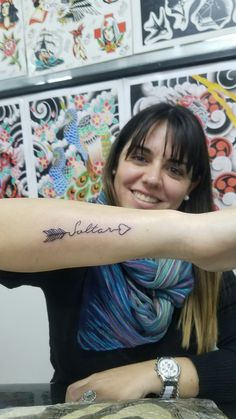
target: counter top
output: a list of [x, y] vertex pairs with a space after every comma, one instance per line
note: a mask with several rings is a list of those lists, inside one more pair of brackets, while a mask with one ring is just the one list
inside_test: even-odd
[[[78, 403], [50, 406], [51, 405], [64, 403], [65, 387], [62, 385], [40, 383], [38, 384], [12, 384], [0, 385], [0, 409], [4, 409], [4, 413], [7, 408], [16, 408], [22, 406], [28, 407], [31, 406], [48, 406], [44, 414], [40, 408], [38, 413], [35, 417], [40, 418], [47, 417], [58, 418], [73, 411], [77, 408], [82, 412], [81, 409], [88, 408], [88, 406], [82, 406]], [[145, 399], [131, 402], [109, 403], [96, 403], [95, 409], [109, 409], [109, 413], [116, 413], [116, 409], [131, 408], [130, 405], [137, 409], [136, 414], [140, 409], [149, 408], [162, 409], [166, 409], [170, 418], [172, 417], [171, 413], [176, 414], [175, 409], [182, 415], [177, 417], [185, 418], [196, 417], [193, 411], [198, 411], [202, 413], [201, 418], [217, 418], [222, 419], [226, 416], [230, 419], [236, 419], [236, 403], [218, 404], [219, 411], [213, 402], [207, 400], [195, 399], [180, 400], [176, 402], [164, 402], [157, 399]], [[98, 412], [90, 417], [99, 418], [103, 417]], [[192, 416], [185, 416], [186, 411], [191, 412]], [[64, 414], [58, 415], [58, 409]], [[0, 410], [0, 419], [2, 415], [3, 410]], [[83, 417], [85, 412], [82, 415], [77, 417]], [[13, 417], [12, 414], [8, 417]], [[50, 414], [50, 416], [44, 416]], [[115, 415], [114, 417], [120, 417]]]

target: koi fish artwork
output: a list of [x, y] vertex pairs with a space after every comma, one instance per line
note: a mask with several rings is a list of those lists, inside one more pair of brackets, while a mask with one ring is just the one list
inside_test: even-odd
[[119, 103], [118, 94], [120, 83], [116, 84], [113, 80], [111, 90], [111, 84], [107, 82], [107, 87], [97, 91], [92, 85], [90, 90], [83, 91], [82, 88], [70, 88], [65, 95], [61, 96], [48, 95], [44, 94], [42, 98], [38, 98], [34, 101], [30, 100], [28, 104], [30, 112], [30, 124], [32, 132], [32, 142], [36, 179], [36, 193], [39, 197], [72, 199], [77, 200], [90, 200], [98, 195], [102, 187], [102, 174], [106, 159], [113, 141], [119, 130]]

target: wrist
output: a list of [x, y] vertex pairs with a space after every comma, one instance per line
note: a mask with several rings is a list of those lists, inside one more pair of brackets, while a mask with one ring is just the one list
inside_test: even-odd
[[156, 360], [149, 360], [151, 361], [147, 361], [147, 366], [146, 371], [148, 371], [148, 373], [146, 376], [145, 380], [147, 384], [146, 389], [146, 395], [149, 394], [154, 394], [158, 395], [161, 393], [163, 385], [161, 379], [158, 377], [156, 372], [155, 369]]
[[154, 369], [155, 369], [157, 375], [160, 379], [162, 383], [162, 389], [160, 393], [159, 392], [159, 397], [163, 399], [175, 399], [179, 397], [179, 383], [181, 368], [179, 364], [175, 358], [171, 357], [161, 357], [157, 358]]

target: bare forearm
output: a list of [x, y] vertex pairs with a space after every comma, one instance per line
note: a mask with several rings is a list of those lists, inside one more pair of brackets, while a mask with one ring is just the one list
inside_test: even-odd
[[[155, 256], [166, 256], [168, 250], [163, 246], [167, 241], [166, 228], [162, 218], [157, 211], [144, 211], [69, 201], [29, 199], [12, 199], [0, 201], [0, 269], [16, 271], [34, 271], [55, 269], [78, 266], [98, 265], [118, 262], [132, 258]], [[173, 217], [179, 216], [174, 212]]]
[[226, 271], [236, 268], [236, 207], [227, 209], [210, 213], [198, 214], [183, 214], [186, 216], [185, 223], [180, 225], [183, 226], [181, 239], [186, 250], [186, 258], [202, 268], [211, 271]]
[[133, 258], [152, 257], [162, 257], [177, 258], [187, 260], [209, 270], [228, 270], [236, 267], [236, 209], [197, 215], [181, 213], [177, 211], [168, 210], [148, 211], [98, 205], [61, 200], [17, 199], [0, 201], [0, 269], [20, 271], [34, 271], [55, 269], [78, 266], [85, 266], [114, 263]]

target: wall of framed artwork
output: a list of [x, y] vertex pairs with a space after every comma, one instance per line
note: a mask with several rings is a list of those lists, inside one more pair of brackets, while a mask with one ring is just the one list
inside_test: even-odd
[[59, 89], [0, 101], [0, 197], [36, 197], [87, 200], [98, 194], [102, 186], [102, 171], [111, 145], [125, 121], [133, 114], [153, 103], [164, 101], [183, 104], [189, 107], [203, 119], [209, 147], [216, 207], [221, 208], [236, 204], [236, 139], [235, 135], [236, 115], [236, 60], [224, 61], [226, 62], [213, 63], [158, 72], [70, 88]]
[[30, 0], [24, 0], [24, 15], [25, 31], [26, 51], [28, 66], [28, 74], [31, 76], [41, 73], [45, 74], [66, 69], [75, 67], [79, 68], [100, 62], [112, 60], [132, 54], [131, 13], [131, 5], [129, 1], [125, 0], [113, 2], [104, 2], [103, 0], [87, 1], [85, 6], [82, 1], [46, 1], [40, 3]]
[[[40, 80], [50, 80], [50, 75], [58, 74], [57, 78], [66, 78], [60, 73], [75, 69], [80, 73], [85, 74], [87, 67], [128, 56], [133, 53], [132, 35], [131, 0], [118, 0], [109, 2], [102, 0], [87, 1], [75, 0], [2, 0], [0, 7], [0, 59], [2, 66], [0, 73], [0, 90], [8, 92], [16, 86], [23, 87], [32, 86]], [[69, 72], [65, 77], [70, 78]], [[10, 96], [7, 92], [5, 96]]]
[[235, 53], [235, 33], [236, 6], [234, 0], [190, 0], [186, 2], [174, 0], [117, 0], [108, 2], [104, 0], [87, 1], [86, 12], [80, 0], [43, 0], [40, 4], [35, 0], [11, 0], [11, 10], [9, 6], [9, 0], [4, 0], [1, 8], [8, 11], [8, 18], [4, 20], [0, 13], [0, 59], [3, 65], [0, 74], [0, 98], [6, 98], [11, 96], [85, 84], [150, 72], [196, 63], [230, 59]]

